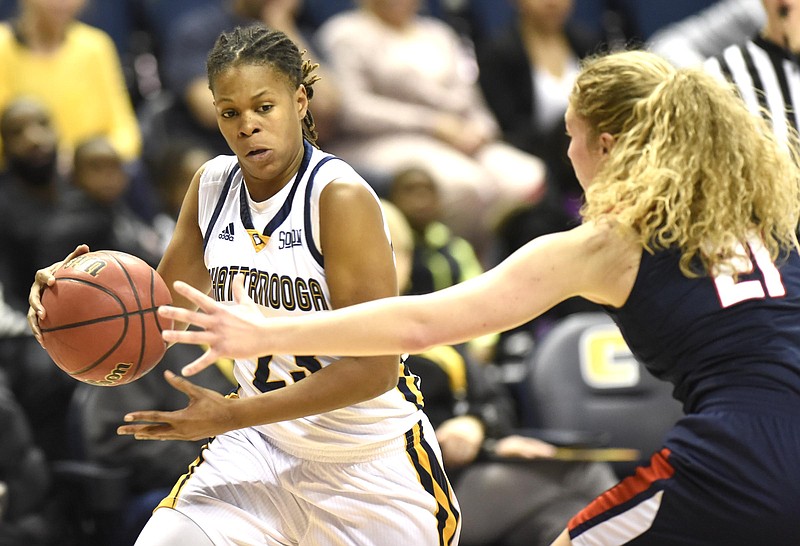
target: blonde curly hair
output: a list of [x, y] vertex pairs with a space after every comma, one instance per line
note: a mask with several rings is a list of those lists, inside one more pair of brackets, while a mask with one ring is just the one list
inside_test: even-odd
[[656, 55], [642, 51], [624, 51], [586, 60], [569, 99], [574, 113], [587, 122], [594, 136], [609, 132], [616, 142], [588, 189], [582, 214], [585, 221], [609, 218], [636, 231], [644, 248], [651, 251], [678, 247], [681, 251], [681, 270], [689, 277], [713, 271], [736, 256], [736, 243], [745, 243], [752, 232], [760, 234], [773, 259], [789, 248], [798, 248], [797, 231], [800, 214], [800, 171], [798, 167], [798, 138], [794, 132], [787, 142], [778, 142], [767, 122], [749, 112], [734, 88], [697, 69], [677, 69]]

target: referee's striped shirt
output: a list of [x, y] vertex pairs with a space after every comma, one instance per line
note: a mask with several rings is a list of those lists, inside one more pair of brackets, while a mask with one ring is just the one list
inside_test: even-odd
[[799, 113], [796, 106], [800, 106], [800, 70], [796, 59], [782, 47], [758, 36], [740, 45], [731, 45], [719, 56], [708, 59], [704, 64], [704, 68], [710, 73], [733, 82], [750, 110], [763, 116], [765, 111], [769, 113], [775, 133], [781, 140], [785, 140], [790, 126], [796, 129], [800, 123]]

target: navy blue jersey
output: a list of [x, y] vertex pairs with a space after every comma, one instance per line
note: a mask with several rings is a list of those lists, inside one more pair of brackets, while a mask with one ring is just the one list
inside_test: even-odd
[[746, 546], [761, 544], [796, 546], [800, 532], [800, 420], [800, 273], [800, 258], [794, 251], [774, 265], [760, 243], [750, 249], [750, 259], [735, 264], [739, 274], [688, 278], [679, 270], [679, 251], [644, 252], [636, 280], [625, 306], [609, 310], [634, 354], [655, 376], [672, 382], [687, 414], [666, 434], [662, 449], [653, 455], [650, 465], [643, 466], [592, 502], [569, 522], [569, 534], [574, 546], [672, 546], [676, 544]]
[[698, 411], [706, 400], [741, 400], [741, 389], [746, 388], [749, 397], [767, 399], [782, 394], [797, 399], [800, 395], [800, 259], [794, 251], [774, 265], [761, 246], [752, 256], [750, 271], [736, 276], [688, 278], [678, 268], [679, 251], [673, 250], [643, 254], [637, 278], [627, 302], [621, 309], [608, 308], [634, 354], [655, 376], [673, 382], [675, 397], [682, 402], [687, 413]]

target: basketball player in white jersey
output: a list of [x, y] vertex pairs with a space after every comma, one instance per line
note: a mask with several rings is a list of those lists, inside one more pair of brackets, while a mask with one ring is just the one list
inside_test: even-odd
[[[266, 355], [235, 361], [236, 394], [211, 396], [186, 380], [165, 372], [166, 380], [190, 396], [188, 407], [176, 412], [141, 411], [128, 415], [119, 432], [141, 439], [212, 439], [143, 529], [136, 546], [275, 545], [319, 546], [456, 545], [460, 534], [459, 508], [442, 467], [440, 449], [423, 410], [418, 381], [395, 356], [344, 358], [327, 355]], [[158, 268], [168, 286], [181, 279], [225, 302], [233, 301], [232, 281], [239, 274], [247, 279], [248, 292], [268, 316], [313, 313], [397, 294], [397, 286], [390, 241], [377, 196], [348, 164], [315, 148], [314, 122], [308, 109], [315, 69], [284, 34], [257, 25], [221, 34], [208, 57], [208, 73], [221, 131], [235, 155], [213, 158], [195, 175], [184, 202], [173, 238]], [[39, 339], [37, 320], [43, 313], [39, 296], [42, 285], [54, 282], [50, 268], [39, 271], [31, 295], [31, 326]], [[187, 299], [173, 292], [175, 304], [189, 304]]]

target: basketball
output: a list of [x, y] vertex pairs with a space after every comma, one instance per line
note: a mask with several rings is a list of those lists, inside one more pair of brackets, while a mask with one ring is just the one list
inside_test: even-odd
[[57, 366], [74, 378], [93, 385], [116, 386], [134, 381], [152, 370], [162, 358], [166, 350], [166, 344], [161, 337], [162, 330], [171, 327], [171, 321], [157, 316], [158, 306], [171, 303], [171, 295], [163, 279], [149, 264], [135, 256], [117, 251], [94, 251], [77, 257], [61, 265], [54, 274], [57, 282], [43, 290], [41, 300], [47, 314], [40, 322], [44, 348]]

